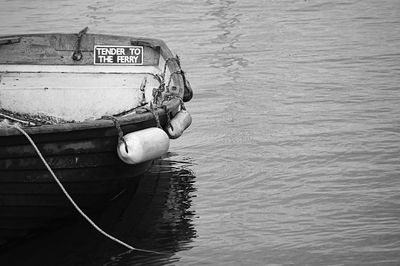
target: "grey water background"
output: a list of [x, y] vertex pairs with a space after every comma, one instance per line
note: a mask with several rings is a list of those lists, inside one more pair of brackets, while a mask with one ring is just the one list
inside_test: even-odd
[[153, 200], [140, 210], [135, 209], [123, 220], [125, 231], [108, 220], [105, 227], [135, 246], [167, 252], [168, 256], [129, 252], [99, 236], [83, 223], [63, 229], [21, 246], [0, 257], [9, 264], [50, 265], [400, 265], [400, 2], [396, 0], [372, 1], [285, 0], [281, 1], [190, 0], [150, 1], [107, 0], [73, 1], [0, 1], [0, 34], [12, 34], [38, 32], [78, 32], [87, 25], [91, 32], [162, 38], [181, 59], [196, 96], [186, 106], [193, 118], [193, 126], [179, 139], [172, 142], [169, 155], [155, 165], [146, 181], [152, 184], [141, 193], [153, 193]]

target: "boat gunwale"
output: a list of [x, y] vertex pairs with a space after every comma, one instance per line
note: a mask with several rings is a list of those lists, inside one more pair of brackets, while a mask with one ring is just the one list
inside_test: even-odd
[[[44, 125], [28, 127], [24, 127], [24, 130], [29, 134], [43, 134], [76, 131], [92, 129], [109, 128], [115, 127], [114, 122], [110, 119], [101, 118], [103, 119], [72, 123], [68, 123], [48, 125]], [[155, 119], [153, 114], [149, 112], [139, 114], [135, 113], [126, 115], [126, 116], [120, 118], [116, 117], [121, 126], [138, 123]], [[16, 129], [10, 126], [8, 127], [0, 128], [0, 137], [5, 136], [13, 136], [22, 134]], [[179, 99], [174, 98], [163, 104], [165, 105], [168, 113], [178, 108], [181, 103]], [[165, 114], [164, 109], [158, 108], [153, 111], [156, 112], [158, 116]]]

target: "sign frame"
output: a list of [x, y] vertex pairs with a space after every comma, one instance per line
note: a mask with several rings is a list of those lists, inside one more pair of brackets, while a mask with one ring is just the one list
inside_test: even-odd
[[[102, 45], [94, 45], [93, 54], [93, 65], [100, 65], [129, 66], [139, 66], [143, 65], [144, 57], [144, 46], [132, 45]], [[103, 50], [97, 50], [101, 48]], [[127, 55], [127, 51], [130, 53]], [[137, 51], [141, 51], [138, 54]]]

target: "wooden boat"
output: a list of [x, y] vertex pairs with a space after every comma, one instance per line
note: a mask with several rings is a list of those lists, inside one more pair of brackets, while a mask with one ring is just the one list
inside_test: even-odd
[[183, 102], [191, 99], [192, 91], [180, 66], [179, 58], [174, 56], [162, 40], [86, 33], [87, 28], [77, 34], [32, 34], [0, 37], [0, 243], [23, 236], [39, 228], [44, 228], [57, 219], [70, 215], [74, 210], [25, 136], [12, 125], [16, 124], [32, 138], [50, 167], [69, 193], [83, 210], [92, 210], [123, 191], [126, 184], [138, 181], [141, 175], [151, 167], [152, 158], [133, 164], [126, 164], [118, 157], [117, 148], [124, 136], [150, 128], [166, 128], [183, 107]]

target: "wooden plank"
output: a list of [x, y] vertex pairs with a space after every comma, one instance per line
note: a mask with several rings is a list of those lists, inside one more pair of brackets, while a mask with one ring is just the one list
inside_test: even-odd
[[21, 37], [0, 37], [0, 45], [3, 45], [16, 43], [20, 42]]
[[[1, 182], [0, 191], [0, 199], [5, 195], [48, 195], [52, 194], [56, 195], [60, 195], [62, 192], [59, 187], [53, 179], [47, 183], [11, 183]], [[88, 182], [63, 182], [63, 185], [68, 192], [72, 194], [84, 194], [89, 195], [106, 194], [119, 189], [123, 188], [124, 180], [116, 179], [114, 176], [114, 180], [111, 175], [107, 180], [99, 180], [95, 182], [92, 181]]]
[[31, 73], [40, 72], [46, 72], [81, 73], [117, 73], [136, 74], [155, 73], [160, 74], [162, 70], [157, 66], [134, 66], [130, 65], [124, 66], [118, 65], [114, 66], [106, 65], [44, 65], [8, 64], [0, 64], [0, 72], [33, 72]]
[[[62, 207], [68, 207], [72, 205], [64, 195], [44, 195], [26, 195], [22, 197], [21, 195], [2, 195], [1, 200], [3, 206], [10, 206], [17, 207], [21, 206], [28, 207], [32, 206], [34, 207], [38, 206], [47, 207], [53, 207], [57, 206]], [[96, 205], [99, 201], [103, 201], [110, 198], [114, 195], [111, 193], [105, 193], [103, 194], [92, 195], [82, 194], [75, 194], [71, 195], [76, 203], [81, 207], [85, 208]]]
[[[118, 137], [118, 131], [111, 120], [101, 120], [99, 121], [95, 121], [88, 123], [78, 123], [64, 124], [46, 125], [31, 127], [25, 127], [24, 130], [29, 134], [36, 144], [45, 143], [49, 143], [71, 141], [71, 142], [89, 139], [112, 137]], [[0, 128], [0, 147], [25, 144], [29, 144], [29, 142], [24, 135], [22, 135], [17, 129], [6, 127]], [[136, 124], [140, 129], [141, 123]]]
[[[42, 90], [47, 87], [47, 90], [54, 89], [73, 90], [75, 94], [79, 90], [99, 89], [98, 94], [102, 88], [108, 89], [117, 94], [119, 88], [139, 89], [140, 85], [144, 78], [147, 78], [147, 87], [156, 88], [159, 86], [159, 82], [151, 75], [134, 73], [95, 73], [57, 72], [49, 73], [51, 72], [6, 72], [0, 74], [1, 76], [0, 90], [9, 90], [15, 92], [15, 90], [32, 89], [36, 88]], [[125, 97], [130, 96], [121, 94], [121, 97]], [[92, 95], [93, 97], [97, 95]]]
[[[59, 180], [62, 182], [74, 182], [81, 183], [96, 182], [103, 182], [112, 179], [118, 179], [117, 169], [115, 167], [103, 166], [104, 167], [91, 168], [81, 169], [83, 168], [69, 169], [55, 169], [54, 172]], [[29, 183], [38, 183], [36, 184], [54, 182], [53, 178], [47, 169], [36, 170], [34, 171], [27, 169], [12, 170], [8, 169], [2, 169], [0, 172], [0, 184], [12, 182], [13, 183], [22, 183], [20, 184]]]
[[[39, 143], [37, 146], [44, 156], [58, 155], [75, 154], [102, 152], [106, 151], [111, 152], [116, 151], [117, 143], [117, 138], [98, 138], [96, 139], [88, 139], [73, 141], [66, 140], [58, 142], [50, 143]], [[27, 144], [5, 146], [0, 149], [0, 158], [10, 158], [23, 157], [38, 156], [31, 144], [25, 143]]]
[[[103, 166], [84, 168], [54, 169], [54, 173], [61, 182], [91, 183], [89, 182], [113, 182], [116, 180], [134, 180], [135, 177], [143, 174], [150, 166], [152, 162], [146, 162], [134, 165], [129, 165], [119, 162], [113, 166]], [[53, 178], [50, 174], [47, 169], [38, 169], [34, 170], [26, 169], [0, 169], [0, 185], [3, 183], [43, 183], [54, 182]]]
[[[52, 169], [61, 169], [80, 168], [112, 166], [120, 162], [116, 152], [114, 151], [106, 153], [84, 154], [70, 155], [50, 156], [46, 156], [46, 160]], [[5, 158], [0, 159], [0, 169], [16, 170], [20, 170], [24, 169], [28, 170], [45, 169], [43, 163], [37, 155], [33, 157]]]
[[[35, 127], [28, 127], [23, 129], [29, 134], [36, 144], [45, 143], [50, 143], [70, 141], [72, 142], [89, 139], [105, 138], [109, 137], [117, 139], [118, 135], [118, 130], [110, 119], [90, 122], [53, 125], [46, 125]], [[0, 128], [0, 147], [25, 144], [29, 144], [28, 140], [15, 129], [5, 127], [7, 128]], [[123, 125], [124, 120], [121, 119], [122, 130], [124, 134], [154, 126], [156, 126], [155, 120], [153, 115], [149, 113], [145, 113], [138, 118], [146, 119], [142, 122], [136, 122], [135, 120], [130, 124]], [[166, 119], [165, 115], [158, 114], [160, 115], [160, 121], [161, 125], [165, 125]]]
[[10, 218], [15, 217], [17, 218], [28, 219], [32, 217], [43, 217], [49, 219], [53, 219], [57, 217], [61, 217], [69, 215], [74, 210], [72, 206], [64, 208], [60, 208], [57, 206], [0, 206], [0, 219], [4, 217], [8, 217]]
[[[52, 65], [56, 64], [63, 65], [93, 65], [93, 49], [94, 45], [131, 45], [131, 41], [135, 39], [130, 37], [90, 34], [83, 36], [81, 44], [82, 60], [75, 62], [72, 58], [73, 51], [75, 50], [77, 38], [77, 34], [37, 34], [35, 35], [20, 35], [21, 41], [10, 45], [3, 45], [0, 51], [0, 63], [11, 64], [29, 64]], [[144, 47], [144, 66], [154, 65], [158, 65], [159, 56], [159, 50], [151, 47]]]

